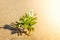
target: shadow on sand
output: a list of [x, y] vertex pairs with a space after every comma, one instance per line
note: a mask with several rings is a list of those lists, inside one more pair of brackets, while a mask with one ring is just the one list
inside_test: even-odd
[[11, 34], [13, 34], [17, 33], [18, 36], [23, 34], [23, 33], [27, 35], [28, 35], [26, 31], [24, 31], [24, 29], [17, 28], [13, 28], [13, 27], [7, 24], [2, 27], [0, 27], [0, 28], [7, 29], [11, 31]]

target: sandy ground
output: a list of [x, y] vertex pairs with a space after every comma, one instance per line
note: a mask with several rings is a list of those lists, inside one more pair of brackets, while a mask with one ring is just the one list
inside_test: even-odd
[[34, 36], [33, 35], [29, 36], [28, 36], [24, 34], [23, 33], [21, 37], [21, 35], [19, 36], [16, 34], [11, 34], [11, 31], [6, 29], [2, 29], [4, 28], [0, 29], [0, 40], [35, 40]]
[[[17, 36], [17, 34], [14, 34], [12, 36], [11, 31], [7, 29], [2, 28], [0, 29], [0, 40], [60, 40], [60, 11], [59, 10], [54, 10], [57, 8], [59, 9], [60, 7], [58, 4], [59, 4], [60, 2], [58, 4], [55, 4], [56, 3], [55, 0], [51, 0], [52, 1], [52, 3], [50, 2], [50, 0], [0, 0], [0, 27], [3, 27], [4, 25], [9, 24], [16, 21], [19, 19], [19, 17], [20, 17], [25, 14], [24, 13], [30, 11], [30, 9], [33, 9], [35, 12], [37, 12], [37, 19], [38, 19], [38, 23], [34, 26], [35, 27], [35, 31], [32, 34], [31, 36], [28, 36], [24, 34], [21, 36], [21, 35], [20, 36]], [[56, 5], [58, 5], [57, 7], [55, 8]], [[48, 3], [50, 2], [51, 4]], [[58, 11], [56, 12], [56, 11]], [[49, 1], [49, 2], [48, 1]], [[49, 5], [50, 5], [50, 6]], [[55, 6], [54, 6], [55, 5]], [[59, 7], [58, 6], [59, 6]], [[58, 13], [59, 12], [59, 13]]]

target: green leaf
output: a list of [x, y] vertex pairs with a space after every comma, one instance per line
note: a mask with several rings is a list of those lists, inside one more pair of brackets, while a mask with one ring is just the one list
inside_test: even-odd
[[37, 20], [36, 16], [35, 18], [31, 18], [31, 21], [36, 20]]
[[35, 22], [30, 22], [29, 26], [32, 26], [37, 23]]
[[29, 25], [24, 24], [24, 25], [25, 30], [28, 26]]

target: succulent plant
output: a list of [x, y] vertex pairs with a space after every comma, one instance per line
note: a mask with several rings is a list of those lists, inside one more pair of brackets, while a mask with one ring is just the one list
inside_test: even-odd
[[25, 28], [28, 32], [29, 35], [31, 31], [34, 31], [34, 29], [33, 25], [37, 24], [36, 23], [36, 19], [38, 19], [34, 16], [36, 15], [33, 11], [29, 11], [31, 12], [25, 13], [25, 15], [24, 15], [17, 21], [13, 24], [13, 27], [16, 28], [23, 28], [25, 31]]

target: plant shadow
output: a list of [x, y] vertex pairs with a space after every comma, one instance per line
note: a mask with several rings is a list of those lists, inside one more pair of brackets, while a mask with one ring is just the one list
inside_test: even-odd
[[16, 34], [16, 32], [18, 36], [23, 34], [23, 33], [27, 35], [28, 35], [26, 31], [23, 30], [25, 29], [15, 28], [14, 28], [10, 25], [7, 24], [2, 27], [0, 27], [0, 28], [7, 29], [11, 31], [11, 34]]

